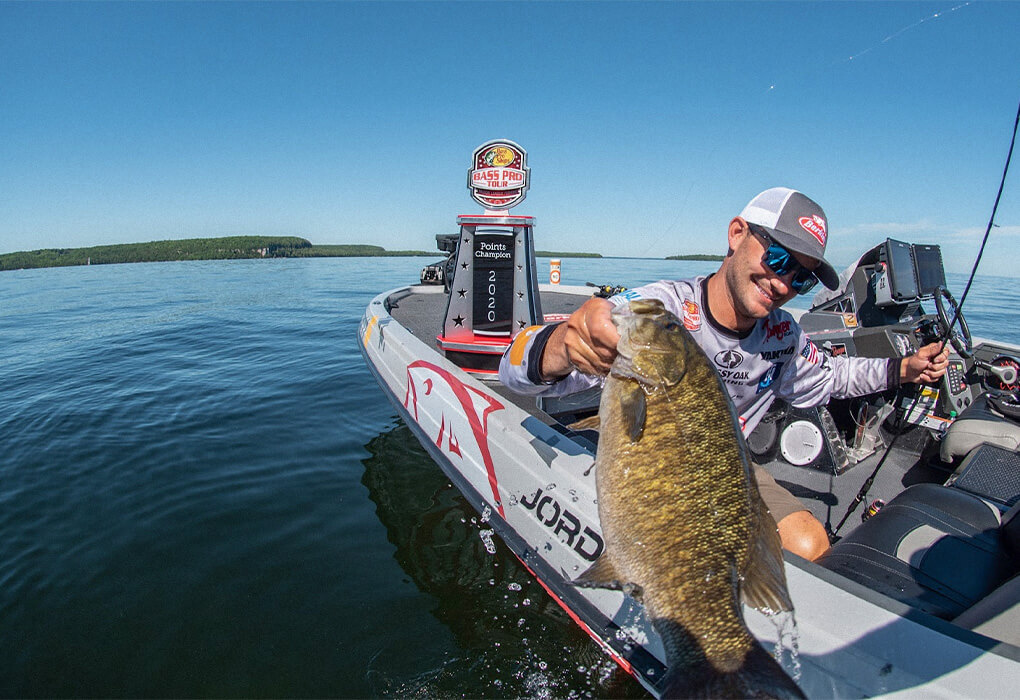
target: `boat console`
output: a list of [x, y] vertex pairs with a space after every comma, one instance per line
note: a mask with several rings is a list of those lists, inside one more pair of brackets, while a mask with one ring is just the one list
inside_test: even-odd
[[[926, 344], [948, 338], [951, 366], [937, 387], [904, 386], [899, 392], [848, 401], [832, 400], [829, 406], [804, 412], [778, 404], [747, 440], [758, 458], [777, 459], [839, 474], [888, 445], [893, 434], [910, 434], [899, 443], [919, 454], [942, 442], [942, 459], [948, 463], [960, 460], [978, 445], [987, 442], [1014, 450], [1020, 442], [1020, 424], [989, 405], [989, 400], [1007, 403], [1020, 386], [1017, 375], [1020, 362], [1008, 347], [986, 343], [976, 346], [954, 296], [948, 291], [940, 247], [888, 239], [867, 252], [840, 275], [840, 288], [818, 292], [809, 311], [798, 322], [819, 348], [831, 355], [894, 358], [905, 357]], [[787, 430], [799, 431], [790, 442], [799, 446], [809, 443], [790, 459], [781, 449]]]

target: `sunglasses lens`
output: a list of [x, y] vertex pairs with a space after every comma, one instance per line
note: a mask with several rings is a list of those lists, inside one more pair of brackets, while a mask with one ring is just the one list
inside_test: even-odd
[[801, 268], [800, 272], [795, 276], [791, 283], [792, 289], [798, 294], [805, 294], [815, 286], [818, 280], [816, 276], [809, 270], [805, 268]]
[[781, 246], [773, 242], [766, 251], [764, 263], [778, 276], [782, 276], [787, 274], [799, 265], [788, 251]]
[[813, 288], [818, 280], [814, 273], [801, 265], [792, 254], [779, 244], [769, 240], [770, 244], [765, 254], [764, 262], [773, 273], [781, 277], [796, 270], [796, 274], [791, 282], [791, 288], [798, 294], [805, 294]]

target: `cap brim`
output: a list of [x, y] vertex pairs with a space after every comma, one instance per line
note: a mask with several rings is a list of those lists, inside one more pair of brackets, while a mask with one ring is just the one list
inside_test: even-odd
[[836, 290], [839, 286], [839, 275], [831, 265], [824, 258], [818, 257], [818, 250], [810, 250], [805, 242], [800, 237], [787, 235], [781, 231], [762, 226], [767, 232], [780, 244], [789, 250], [806, 256], [812, 259], [818, 260], [819, 264], [813, 271], [817, 278], [830, 290]]

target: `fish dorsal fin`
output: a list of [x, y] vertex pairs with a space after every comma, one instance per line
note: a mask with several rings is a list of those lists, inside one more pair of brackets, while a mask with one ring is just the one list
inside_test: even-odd
[[793, 605], [788, 592], [781, 543], [775, 522], [757, 491], [753, 490], [752, 516], [755, 522], [746, 567], [742, 574], [741, 596], [744, 603], [767, 614], [793, 610]]
[[586, 430], [590, 430], [599, 431], [600, 427], [600, 416], [596, 413], [595, 415], [582, 419], [570, 424], [568, 428], [576, 432]]
[[645, 393], [637, 382], [624, 382], [619, 393], [621, 405], [621, 415], [631, 442], [635, 442], [641, 437], [646, 420], [646, 400]]

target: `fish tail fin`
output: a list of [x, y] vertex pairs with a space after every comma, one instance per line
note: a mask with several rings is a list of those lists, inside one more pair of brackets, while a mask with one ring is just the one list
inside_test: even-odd
[[782, 547], [776, 523], [756, 488], [751, 490], [752, 507], [752, 520], [754, 533], [746, 562], [741, 572], [743, 580], [740, 590], [742, 600], [751, 607], [768, 614], [794, 610], [788, 591]]
[[755, 644], [740, 667], [730, 672], [720, 672], [710, 666], [702, 667], [703, 674], [691, 674], [689, 669], [680, 668], [672, 669], [666, 674], [660, 686], [660, 699], [683, 698], [737, 698], [803, 700], [806, 696], [775, 659], [759, 644]]

